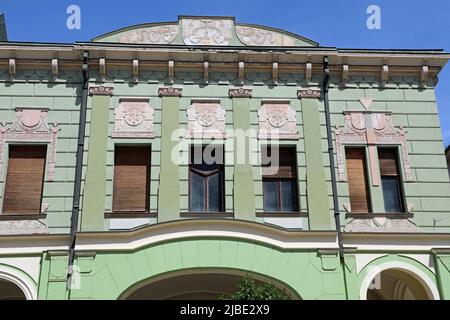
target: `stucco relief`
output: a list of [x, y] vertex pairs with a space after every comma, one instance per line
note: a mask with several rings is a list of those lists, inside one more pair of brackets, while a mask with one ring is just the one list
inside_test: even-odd
[[48, 181], [53, 181], [55, 176], [56, 158], [56, 151], [57, 133], [61, 130], [56, 122], [51, 126], [48, 125], [48, 109], [22, 108], [16, 108], [16, 119], [12, 126], [8, 128], [5, 123], [0, 125], [0, 175], [2, 172], [4, 157], [4, 148], [7, 143], [44, 143], [49, 144], [47, 178]]
[[123, 35], [119, 37], [119, 43], [147, 44], [168, 44], [172, 43], [175, 39], [178, 33], [178, 25], [164, 25], [162, 26], [158, 26], [150, 27], [143, 29], [128, 32]]
[[234, 31], [234, 21], [230, 19], [189, 19], [187, 18], [182, 20], [183, 38], [186, 45], [214, 45], [225, 46], [229, 45], [231, 39]]
[[258, 139], [299, 139], [299, 133], [296, 126], [296, 111], [290, 107], [289, 103], [274, 103], [264, 103], [258, 111], [259, 125], [259, 130]]
[[131, 99], [121, 99], [119, 106], [115, 109], [115, 123], [114, 130], [112, 134], [113, 138], [154, 138], [154, 109], [150, 105], [148, 99]]
[[344, 232], [378, 232], [382, 233], [384, 232], [388, 233], [395, 232], [402, 233], [420, 232], [420, 229], [411, 220], [407, 219], [403, 219], [384, 217], [377, 217], [373, 218], [369, 218], [353, 219], [345, 226]]
[[345, 122], [344, 128], [336, 127], [336, 146], [337, 154], [338, 176], [340, 181], [346, 181], [344, 165], [345, 159], [345, 145], [369, 145], [369, 159], [371, 171], [372, 181], [374, 185], [379, 185], [379, 178], [376, 155], [375, 149], [377, 145], [399, 145], [401, 148], [401, 159], [403, 166], [405, 181], [412, 181], [413, 179], [406, 137], [406, 131], [403, 126], [395, 129], [390, 112], [344, 112]]
[[37, 220], [8, 220], [4, 221], [0, 221], [0, 235], [21, 235], [42, 234], [48, 234], [48, 229], [46, 225], [41, 222]]
[[192, 101], [191, 107], [187, 109], [188, 131], [185, 137], [190, 138], [211, 138], [222, 139], [226, 138], [225, 125], [225, 110], [220, 105], [219, 101]]
[[295, 42], [293, 38], [285, 35], [281, 33], [254, 27], [244, 26], [236, 26], [236, 32], [239, 39], [243, 44], [251, 46], [294, 46]]

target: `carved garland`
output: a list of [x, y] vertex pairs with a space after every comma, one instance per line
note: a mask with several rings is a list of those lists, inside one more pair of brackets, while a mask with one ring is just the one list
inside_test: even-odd
[[406, 131], [401, 125], [399, 130], [394, 127], [390, 112], [345, 112], [345, 125], [342, 130], [336, 125], [336, 145], [339, 181], [346, 181], [344, 166], [345, 152], [344, 145], [369, 145], [369, 160], [370, 164], [372, 181], [374, 186], [380, 185], [380, 180], [375, 151], [377, 145], [400, 145], [404, 172], [406, 181], [413, 181], [413, 178], [406, 139]]
[[48, 110], [44, 109], [16, 108], [16, 119], [12, 126], [9, 129], [4, 123], [0, 127], [0, 174], [2, 173], [4, 158], [4, 152], [5, 144], [10, 143], [48, 143], [50, 147], [48, 164], [47, 177], [47, 181], [53, 181], [55, 176], [56, 158], [56, 150], [57, 134], [60, 130], [59, 126], [55, 123], [50, 128], [47, 122], [48, 118]]

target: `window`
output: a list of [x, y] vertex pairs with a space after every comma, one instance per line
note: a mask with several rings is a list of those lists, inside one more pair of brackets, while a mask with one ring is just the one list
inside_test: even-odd
[[113, 192], [113, 212], [119, 213], [122, 212], [149, 212], [150, 187], [151, 149], [149, 146], [116, 146], [115, 151], [114, 183]]
[[215, 212], [225, 212], [224, 203], [224, 151], [222, 145], [209, 145], [205, 146], [199, 145], [191, 146], [189, 170], [189, 208], [190, 212], [198, 213]]
[[404, 212], [403, 193], [399, 171], [398, 158], [398, 153], [396, 148], [378, 148], [378, 152], [380, 168], [380, 172], [385, 208], [385, 212], [389, 213], [396, 212]]
[[269, 213], [282, 212], [299, 212], [298, 196], [298, 192], [296, 151], [295, 147], [270, 147], [262, 147], [262, 163], [263, 187], [264, 211]]
[[32, 214], [41, 214], [41, 207], [47, 148], [46, 146], [25, 146], [11, 145], [9, 149], [9, 157], [3, 207], [3, 213], [9, 215]]
[[368, 188], [368, 184], [366, 164], [365, 148], [346, 148], [346, 157], [347, 171], [349, 191], [351, 210], [352, 213], [367, 213], [371, 211], [371, 206]]

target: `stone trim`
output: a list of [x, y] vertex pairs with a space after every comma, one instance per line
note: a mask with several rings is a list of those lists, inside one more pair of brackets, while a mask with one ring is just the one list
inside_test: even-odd
[[165, 88], [160, 88], [158, 91], [158, 95], [161, 97], [181, 97], [183, 89], [182, 88], [164, 87]]
[[299, 91], [298, 89], [297, 95], [299, 99], [315, 98], [316, 99], [321, 97], [321, 90], [319, 89], [300, 89]]
[[0, 220], [0, 235], [23, 235], [42, 234], [44, 235], [49, 233], [48, 228], [45, 224], [38, 220], [32, 219], [34, 220]]
[[124, 98], [120, 100], [119, 105], [115, 110], [115, 125], [112, 134], [112, 138], [154, 138], [154, 108], [150, 106], [148, 98]]
[[259, 127], [258, 139], [265, 139], [296, 140], [300, 138], [297, 126], [297, 115], [296, 110], [291, 107], [289, 102], [279, 102], [263, 101], [261, 106], [258, 111]]
[[252, 96], [252, 90], [254, 89], [246, 88], [233, 88], [229, 90], [229, 97], [232, 98], [251, 98]]
[[114, 88], [112, 87], [99, 86], [89, 87], [89, 95], [97, 95], [108, 96], [112, 96], [114, 91]]

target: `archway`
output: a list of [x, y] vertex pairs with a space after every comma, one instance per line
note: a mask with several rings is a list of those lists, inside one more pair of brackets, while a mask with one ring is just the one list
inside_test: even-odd
[[433, 281], [422, 271], [408, 264], [399, 262], [397, 263], [386, 263], [372, 268], [363, 281], [360, 294], [362, 299], [373, 300], [439, 300], [439, 293]]
[[3, 300], [26, 300], [26, 298], [25, 294], [20, 288], [20, 287], [13, 283], [12, 282], [1, 279], [0, 280], [0, 301]]
[[[246, 273], [232, 270], [189, 270], [171, 273], [150, 279], [134, 286], [121, 295], [120, 299], [127, 300], [218, 300], [222, 296], [227, 296], [233, 294], [237, 290], [239, 282]], [[256, 284], [260, 285], [266, 282], [271, 282], [277, 287], [284, 290], [293, 299], [298, 299], [291, 289], [284, 285], [265, 278], [259, 275], [250, 274]]]

